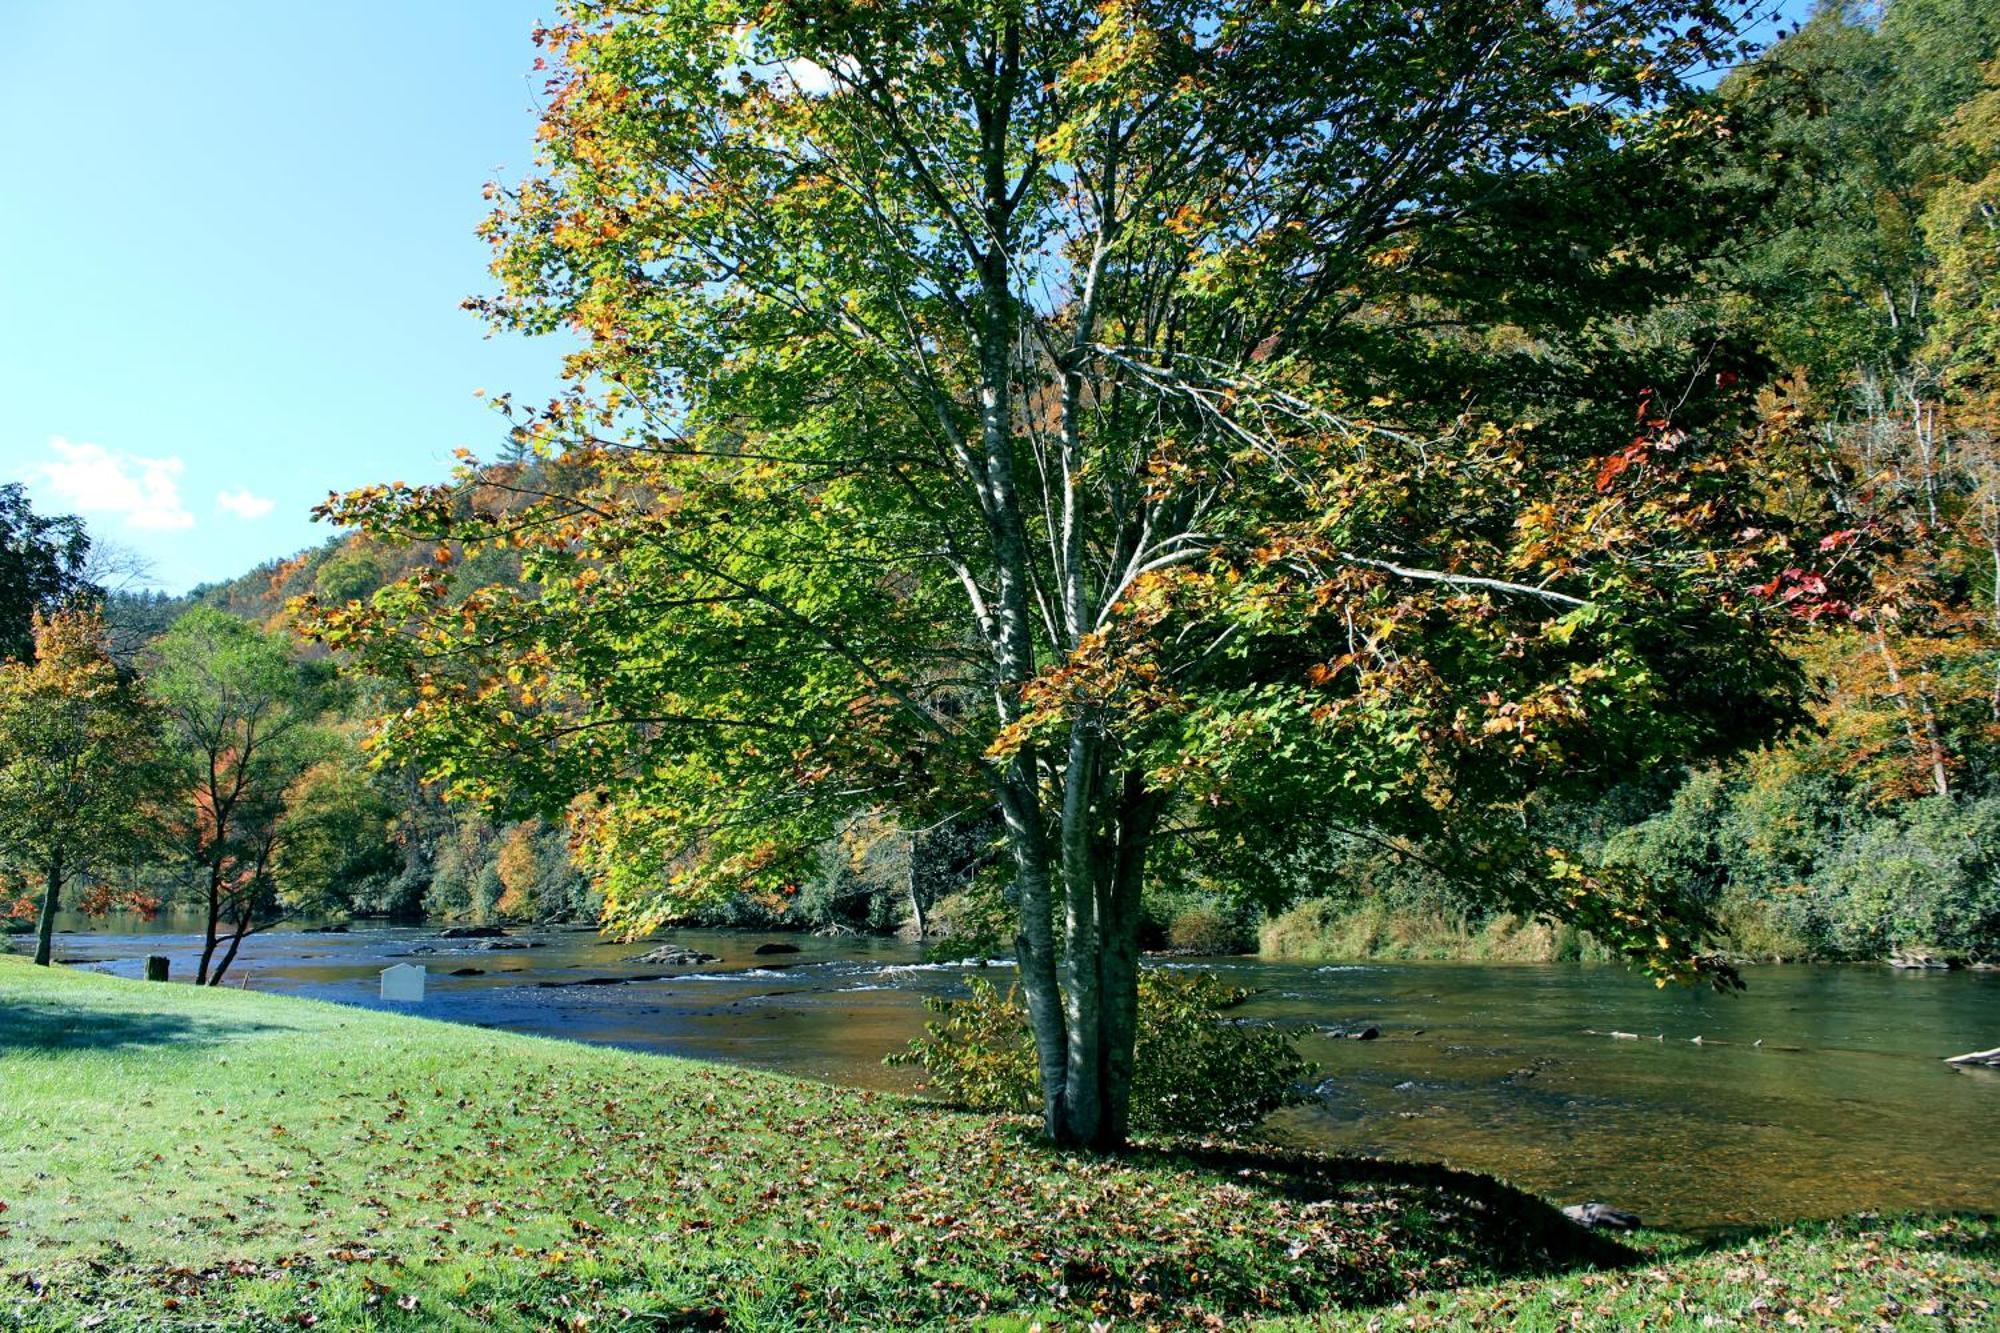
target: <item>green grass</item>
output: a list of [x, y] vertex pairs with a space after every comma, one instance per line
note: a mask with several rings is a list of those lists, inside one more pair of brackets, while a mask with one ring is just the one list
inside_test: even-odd
[[1669, 1236], [1652, 1236], [1648, 1262], [1628, 1267], [1424, 1294], [1384, 1310], [1344, 1312], [1316, 1318], [1273, 1321], [1271, 1333], [1389, 1328], [1432, 1330], [1507, 1329], [1645, 1329], [1666, 1332], [1742, 1328], [1823, 1328], [1975, 1330], [2000, 1327], [2000, 1229], [1991, 1218], [1862, 1218], [1790, 1226], [1705, 1244]]
[[[0, 962], [0, 1328], [788, 1328], [993, 1325], [1240, 1326], [1263, 1318], [1347, 1309], [1362, 1323], [1494, 1319], [1487, 1301], [1530, 1303], [1556, 1327], [1595, 1301], [1646, 1301], [1645, 1269], [1614, 1267], [1635, 1257], [1562, 1224], [1545, 1205], [1487, 1179], [1439, 1170], [1209, 1146], [1107, 1158], [1042, 1149], [1014, 1122], [946, 1113], [913, 1101], [743, 1071], [242, 992], [134, 982]], [[1865, 1239], [1804, 1233], [1755, 1243], [1827, 1254], [1827, 1281], [1871, 1300], [1937, 1301], [1963, 1321], [1992, 1293], [1994, 1232], [1982, 1222], [1947, 1223]], [[1684, 1249], [1660, 1260], [1681, 1281], [1734, 1302], [1733, 1252]], [[1440, 1285], [1469, 1288], [1435, 1311], [1390, 1303]]]

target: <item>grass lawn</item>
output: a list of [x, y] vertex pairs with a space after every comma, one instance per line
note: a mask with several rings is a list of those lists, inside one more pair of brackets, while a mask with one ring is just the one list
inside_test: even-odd
[[128, 981], [0, 961], [0, 1328], [876, 1328], [899, 1325], [1236, 1327], [1288, 1315], [1294, 1328], [1461, 1326], [1703, 1327], [1751, 1320], [1973, 1328], [1995, 1321], [1996, 1228], [1970, 1219], [1797, 1230], [1716, 1249], [1668, 1240], [1656, 1255], [1634, 1255], [1570, 1228], [1540, 1202], [1483, 1178], [1436, 1170], [1212, 1147], [1107, 1158], [1041, 1149], [1014, 1122], [940, 1112], [908, 1100], [749, 1072], [244, 992]]

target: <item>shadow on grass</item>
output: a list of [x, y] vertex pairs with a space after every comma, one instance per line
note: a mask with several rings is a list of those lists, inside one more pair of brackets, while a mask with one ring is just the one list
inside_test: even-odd
[[287, 1025], [162, 1013], [138, 1013], [78, 1008], [16, 1000], [0, 1000], [0, 1055], [20, 1053], [117, 1050], [153, 1046], [220, 1043], [263, 1034], [298, 1030]]
[[1578, 1226], [1547, 1201], [1493, 1177], [1436, 1164], [1332, 1155], [1257, 1145], [1198, 1144], [1132, 1148], [1125, 1155], [1166, 1165], [1181, 1165], [1230, 1176], [1236, 1183], [1309, 1204], [1351, 1197], [1359, 1187], [1428, 1193], [1457, 1210], [1461, 1234], [1479, 1244], [1480, 1259], [1500, 1275], [1541, 1275], [1588, 1267], [1628, 1267], [1647, 1257], [1605, 1234]]

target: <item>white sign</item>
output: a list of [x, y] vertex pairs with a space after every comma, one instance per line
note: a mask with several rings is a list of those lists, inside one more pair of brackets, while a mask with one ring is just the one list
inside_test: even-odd
[[423, 1001], [425, 992], [426, 968], [421, 965], [399, 964], [381, 971], [380, 998], [385, 1001], [414, 1003]]

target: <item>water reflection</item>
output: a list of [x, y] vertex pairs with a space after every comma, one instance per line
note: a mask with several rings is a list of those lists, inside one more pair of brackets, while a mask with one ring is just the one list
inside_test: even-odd
[[[1611, 967], [1457, 965], [1305, 966], [1227, 959], [1199, 963], [1259, 992], [1243, 1016], [1311, 1029], [1302, 1044], [1326, 1080], [1320, 1099], [1275, 1117], [1269, 1132], [1292, 1143], [1452, 1162], [1564, 1200], [1593, 1197], [1634, 1209], [1661, 1225], [1694, 1228], [1875, 1209], [2000, 1208], [2000, 1074], [1945, 1066], [1940, 1057], [2000, 1043], [2000, 974], [1902, 974], [1871, 968], [1752, 968], [1747, 995], [1665, 990]], [[448, 1020], [764, 1067], [835, 1082], [906, 1088], [914, 1075], [880, 1063], [921, 1027], [925, 995], [961, 993], [969, 967], [920, 966], [915, 947], [891, 940], [788, 937], [798, 954], [757, 956], [766, 935], [677, 931], [674, 942], [719, 956], [720, 962], [675, 970], [635, 961], [645, 949], [570, 929], [520, 931], [532, 948], [493, 948], [487, 940], [441, 940], [432, 928], [356, 926], [348, 935], [274, 931], [246, 943], [237, 976], [252, 987], [378, 1008], [377, 973], [392, 961], [423, 961], [431, 972], [422, 1014]], [[133, 977], [149, 952], [169, 955], [177, 978], [191, 975], [200, 942], [185, 923], [72, 922], [57, 957]], [[1365, 1043], [1338, 1035], [1371, 1026], [1382, 1035]]]

